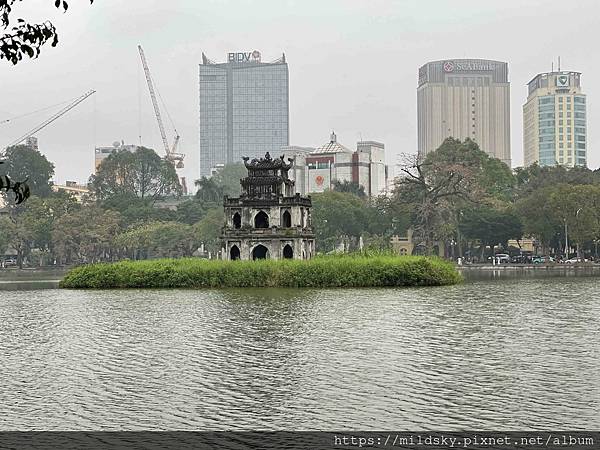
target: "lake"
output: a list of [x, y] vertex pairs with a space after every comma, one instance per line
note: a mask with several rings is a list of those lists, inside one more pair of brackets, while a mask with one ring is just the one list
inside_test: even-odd
[[3, 405], [0, 426], [2, 430], [84, 430], [357, 429], [596, 429], [600, 428], [600, 278], [551, 278], [498, 281], [477, 281], [453, 287], [404, 289], [286, 290], [269, 289], [196, 291], [175, 290], [91, 291], [33, 290], [0, 292], [0, 349], [2, 355], [0, 393]]

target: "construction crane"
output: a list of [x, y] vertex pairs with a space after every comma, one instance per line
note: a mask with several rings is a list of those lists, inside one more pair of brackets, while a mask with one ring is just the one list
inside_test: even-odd
[[85, 100], [96, 92], [95, 90], [90, 90], [81, 96], [71, 102], [56, 113], [37, 126], [9, 144], [5, 149], [12, 146], [19, 144], [36, 133], [40, 131], [62, 116]]
[[[150, 72], [144, 52], [140, 44], [138, 48], [150, 95], [154, 110], [158, 124], [166, 155], [165, 158], [175, 166], [175, 168], [180, 169], [184, 167], [184, 154], [177, 153], [177, 149], [180, 138], [180, 136], [172, 122], [175, 133], [174, 141], [172, 146], [169, 146], [159, 106], [157, 101], [154, 84]], [[168, 110], [166, 115], [169, 115]]]

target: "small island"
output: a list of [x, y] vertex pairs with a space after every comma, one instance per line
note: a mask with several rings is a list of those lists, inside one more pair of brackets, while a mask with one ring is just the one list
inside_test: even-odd
[[242, 193], [239, 199], [224, 198], [225, 219], [222, 236], [225, 247], [222, 253], [222, 260], [207, 260], [195, 258], [134, 261], [85, 265], [72, 269], [59, 285], [64, 288], [95, 289], [139, 288], [193, 288], [266, 287], [376, 287], [409, 286], [439, 286], [459, 283], [463, 279], [452, 263], [441, 259], [421, 256], [370, 255], [363, 253], [341, 255], [337, 254], [313, 257], [315, 245], [310, 212], [311, 200], [293, 193], [294, 182], [287, 175], [290, 166], [283, 161], [283, 157], [273, 160], [267, 152], [264, 159], [249, 161], [245, 159], [248, 177], [241, 179]]

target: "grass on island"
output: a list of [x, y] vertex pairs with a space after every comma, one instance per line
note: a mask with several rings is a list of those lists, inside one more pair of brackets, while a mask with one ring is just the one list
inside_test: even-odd
[[353, 254], [320, 256], [308, 261], [285, 260], [247, 261], [233, 261], [207, 260], [194, 258], [127, 261], [79, 266], [69, 272], [60, 284], [61, 288], [87, 288], [100, 289], [123, 288], [220, 288], [243, 287], [362, 287], [409, 286], [437, 286], [457, 284], [463, 280], [452, 263], [436, 258], [417, 256], [404, 256]]

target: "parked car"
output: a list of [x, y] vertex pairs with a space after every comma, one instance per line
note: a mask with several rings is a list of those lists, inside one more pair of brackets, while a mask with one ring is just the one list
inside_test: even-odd
[[[497, 263], [501, 263], [501, 264], [510, 262], [510, 257], [508, 254], [504, 254], [500, 253], [494, 255], [494, 258]], [[490, 258], [487, 259], [491, 259], [491, 256]]]
[[4, 262], [3, 266], [6, 267], [16, 266], [17, 264], [17, 259], [15, 258], [9, 257], [4, 260]]
[[532, 259], [532, 263], [535, 264], [543, 264], [548, 263], [555, 262], [555, 259], [549, 256], [534, 256]]
[[564, 262], [568, 264], [572, 264], [585, 262], [589, 262], [589, 260], [584, 258], [581, 258], [575, 257], [565, 260]]

